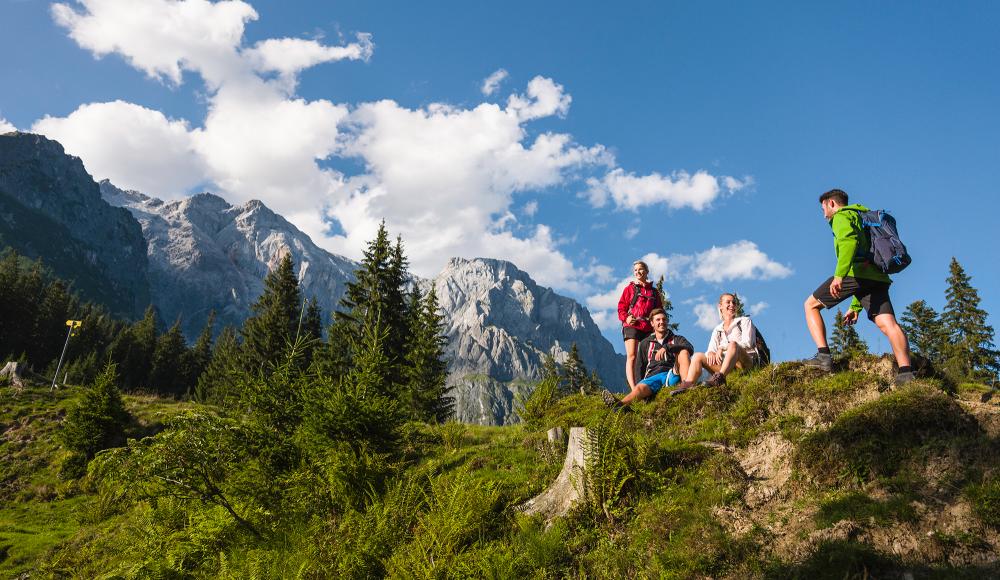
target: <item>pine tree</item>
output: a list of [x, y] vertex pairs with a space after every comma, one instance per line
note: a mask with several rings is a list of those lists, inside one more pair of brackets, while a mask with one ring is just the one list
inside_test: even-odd
[[735, 312], [734, 316], [739, 317], [746, 316], [744, 305], [742, 300], [737, 293], [731, 292], [733, 299]]
[[62, 281], [54, 280], [48, 283], [46, 287], [36, 310], [27, 351], [29, 359], [41, 367], [56, 362], [61, 352], [67, 333], [66, 320], [70, 318], [69, 313], [75, 302]]
[[117, 383], [116, 365], [109, 363], [96, 379], [93, 384], [86, 388], [78, 404], [69, 411], [58, 436], [63, 445], [73, 453], [73, 458], [64, 465], [61, 471], [63, 476], [73, 478], [82, 476], [86, 470], [86, 464], [99, 451], [124, 443], [124, 429], [129, 417], [124, 405]]
[[560, 374], [559, 367], [554, 358], [550, 353], [546, 353], [543, 357], [542, 361], [541, 376], [541, 380], [553, 379], [557, 381], [559, 380]]
[[[663, 309], [667, 315], [667, 320], [672, 321], [672, 315], [673, 307], [672, 303], [667, 296], [664, 289], [664, 284], [665, 278], [661, 274], [655, 287], [660, 298]], [[675, 322], [668, 322], [668, 328], [673, 331], [677, 331], [679, 327], [679, 324]]]
[[235, 377], [243, 371], [242, 351], [237, 332], [231, 327], [227, 326], [221, 332], [213, 347], [212, 354], [208, 364], [197, 380], [194, 398], [198, 402], [219, 404], [225, 406], [235, 401], [239, 394], [236, 388]]
[[950, 273], [946, 294], [947, 302], [942, 317], [943, 323], [950, 340], [950, 345], [948, 349], [946, 367], [953, 376], [962, 380], [982, 380], [997, 376], [999, 354], [995, 348], [993, 341], [993, 329], [987, 322], [987, 313], [979, 307], [980, 299], [977, 291], [971, 284], [971, 277], [967, 275], [957, 260], [953, 257], [950, 266]]
[[187, 391], [187, 381], [192, 372], [186, 366], [190, 362], [188, 348], [180, 327], [179, 318], [169, 330], [158, 338], [152, 359], [152, 363], [147, 386], [151, 387], [155, 392], [173, 395], [180, 395]]
[[184, 366], [188, 374], [184, 377], [185, 392], [190, 393], [196, 388], [199, 378], [211, 361], [213, 344], [214, 326], [216, 316], [215, 311], [211, 309], [205, 324], [194, 345], [188, 352], [188, 361]]
[[112, 359], [117, 362], [122, 384], [131, 389], [147, 385], [157, 341], [158, 316], [154, 307], [150, 305], [146, 310], [143, 318], [130, 326], [127, 331], [118, 335], [110, 346]]
[[322, 313], [320, 308], [316, 299], [312, 298], [307, 301], [305, 310], [303, 314], [300, 334], [303, 340], [303, 351], [304, 364], [307, 366], [311, 364], [316, 357], [316, 351], [322, 349]]
[[394, 247], [389, 241], [389, 235], [383, 220], [374, 239], [367, 244], [360, 267], [355, 273], [355, 281], [347, 283], [347, 289], [341, 301], [341, 311], [335, 313], [336, 322], [330, 328], [329, 347], [324, 354], [324, 365], [326, 369], [349, 368], [353, 366], [353, 350], [346, 350], [346, 345], [356, 343], [366, 325], [371, 325], [376, 318], [390, 333], [382, 344], [386, 359], [385, 376], [393, 386], [388, 387], [390, 392], [403, 390], [405, 381], [401, 367], [405, 360], [407, 311], [406, 287], [409, 277], [402, 241], [398, 237]]
[[845, 324], [843, 313], [839, 308], [835, 315], [834, 327], [830, 349], [835, 359], [842, 360], [847, 360], [852, 358], [857, 355], [869, 353], [868, 345], [858, 334], [856, 328], [852, 325]]
[[911, 351], [926, 359], [935, 365], [941, 365], [944, 361], [945, 354], [949, 346], [948, 334], [945, 329], [944, 323], [938, 313], [923, 300], [919, 300], [912, 303], [908, 306], [900, 321], [909, 341]]
[[295, 339], [299, 329], [302, 301], [297, 277], [294, 272], [294, 264], [290, 254], [286, 253], [276, 269], [268, 273], [264, 281], [264, 292], [251, 307], [252, 316], [245, 321], [241, 332], [246, 362], [249, 366], [247, 370], [268, 372], [281, 361], [289, 346]]
[[447, 394], [447, 364], [444, 359], [447, 339], [444, 335], [444, 324], [433, 285], [426, 296], [422, 296], [418, 287], [413, 287], [408, 308], [407, 328], [409, 329], [403, 368], [406, 384], [405, 392], [409, 408], [415, 409], [416, 418], [431, 421], [443, 422], [452, 414], [454, 402]]
[[562, 367], [562, 387], [564, 392], [568, 394], [579, 391], [582, 395], [594, 390], [594, 385], [591, 384], [589, 373], [579, 354], [577, 345], [574, 341]]

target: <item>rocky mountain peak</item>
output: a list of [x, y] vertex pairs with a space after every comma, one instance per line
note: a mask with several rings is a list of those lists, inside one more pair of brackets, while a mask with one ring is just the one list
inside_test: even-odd
[[77, 288], [85, 297], [103, 303], [116, 313], [131, 317], [141, 312], [149, 302], [147, 271], [146, 247], [139, 225], [128, 212], [103, 201], [98, 187], [78, 157], [67, 155], [61, 144], [36, 134], [12, 132], [0, 136], [0, 230], [0, 238], [26, 256], [42, 258], [59, 275], [77, 282]]
[[140, 223], [149, 245], [150, 274], [153, 299], [165, 321], [180, 318], [185, 334], [190, 338], [198, 334], [210, 310], [216, 310], [220, 324], [239, 326], [249, 314], [249, 308], [263, 291], [263, 278], [277, 267], [284, 255], [291, 254], [298, 268], [301, 289], [305, 297], [316, 298], [321, 309], [328, 315], [335, 309], [357, 264], [351, 260], [331, 254], [315, 245], [308, 236], [256, 199], [236, 207], [212, 193], [203, 193], [173, 201], [164, 202], [137, 192], [122, 191], [109, 182], [102, 182], [101, 189], [105, 199], [128, 209]]
[[603, 336], [585, 308], [574, 300], [557, 294], [549, 288], [538, 285], [529, 275], [508, 261], [484, 258], [453, 258], [432, 282], [438, 295], [441, 308], [447, 313], [446, 332], [449, 338], [448, 353], [452, 360], [449, 382], [455, 389], [459, 419], [463, 421], [490, 424], [503, 424], [514, 420], [513, 409], [515, 396], [539, 378], [545, 354], [551, 355], [559, 362], [563, 362], [574, 343], [588, 368], [595, 370], [606, 384], [614, 387], [620, 380], [625, 361]]

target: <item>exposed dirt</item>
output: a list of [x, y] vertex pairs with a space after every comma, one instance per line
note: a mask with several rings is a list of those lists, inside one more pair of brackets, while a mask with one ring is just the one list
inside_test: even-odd
[[[955, 482], [962, 468], [959, 450], [947, 450], [918, 467], [927, 482], [927, 503], [912, 501], [913, 521], [880, 523], [871, 518], [867, 521], [840, 520], [827, 527], [818, 527], [816, 520], [819, 502], [815, 491], [798, 479], [792, 463], [795, 445], [775, 431], [759, 437], [745, 448], [718, 450], [733, 454], [750, 481], [741, 503], [715, 509], [715, 515], [735, 537], [743, 536], [755, 528], [766, 530], [771, 536], [770, 546], [775, 556], [784, 561], [795, 562], [806, 558], [821, 544], [833, 541], [846, 541], [866, 544], [882, 553], [896, 556], [904, 562], [988, 567], [1000, 560], [1000, 534], [981, 525]], [[1000, 438], [1000, 398], [974, 394], [958, 399], [961, 406], [975, 418], [983, 432], [993, 439]], [[852, 395], [845, 407], [849, 409], [879, 397], [895, 373], [892, 361], [884, 358], [871, 361], [863, 368], [851, 369], [870, 374], [873, 379]], [[830, 411], [819, 403], [793, 400], [781, 412], [802, 415], [807, 431], [823, 426], [831, 420]], [[886, 501], [893, 494], [873, 482], [862, 491], [875, 501]]]

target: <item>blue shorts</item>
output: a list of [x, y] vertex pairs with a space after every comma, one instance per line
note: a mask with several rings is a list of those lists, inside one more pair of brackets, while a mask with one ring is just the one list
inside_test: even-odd
[[665, 386], [675, 386], [681, 382], [680, 376], [674, 373], [672, 369], [671, 371], [657, 374], [643, 379], [638, 383], [644, 384], [655, 394]]

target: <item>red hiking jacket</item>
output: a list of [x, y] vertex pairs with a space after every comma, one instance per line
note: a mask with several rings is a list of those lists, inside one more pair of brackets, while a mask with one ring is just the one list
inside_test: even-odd
[[[657, 308], [662, 308], [662, 304], [654, 286], [651, 282], [647, 282], [644, 286], [640, 287], [638, 283], [633, 281], [624, 289], [618, 304], [618, 316], [624, 327], [628, 326], [647, 333], [653, 330], [648, 318], [650, 312]], [[639, 319], [633, 325], [626, 325], [625, 321], [630, 314]], [[634, 305], [629, 309], [635, 292], [639, 293]]]

